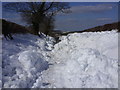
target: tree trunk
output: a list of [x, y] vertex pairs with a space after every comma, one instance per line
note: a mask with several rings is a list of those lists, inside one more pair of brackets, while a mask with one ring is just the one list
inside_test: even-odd
[[34, 34], [39, 36], [40, 38], [39, 29], [39, 23], [31, 23], [33, 24]]

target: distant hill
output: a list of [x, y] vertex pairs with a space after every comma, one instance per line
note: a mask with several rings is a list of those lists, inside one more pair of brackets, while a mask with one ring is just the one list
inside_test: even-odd
[[[0, 22], [2, 22], [2, 28], [4, 28], [9, 27], [10, 32], [13, 33], [23, 33], [21, 34], [25, 33], [28, 33], [28, 31], [25, 27], [12, 22], [2, 19], [0, 19]], [[4, 29], [2, 29], [2, 30], [3, 30]]]
[[[54, 30], [50, 33], [49, 34], [50, 36], [57, 37], [62, 35], [66, 35], [71, 33], [75, 33], [90, 32], [96, 32], [107, 31], [111, 31], [113, 29], [118, 29], [118, 32], [120, 32], [119, 28], [120, 22], [116, 22], [116, 23], [107, 24], [100, 26], [99, 26], [92, 28], [81, 31], [77, 31], [65, 32], [59, 31], [61, 30], [57, 31]], [[6, 24], [8, 25], [6, 26], [9, 26], [11, 33], [29, 33], [27, 32], [31, 33], [30, 30], [30, 28], [27, 28], [25, 27], [12, 22], [4, 20], [5, 19], [0, 19], [0, 25], [2, 20], [2, 25], [5, 26], [7, 25], [3, 25]], [[5, 28], [7, 27], [3, 27], [1, 28]]]
[[70, 32], [62, 33], [62, 35], [66, 35], [72, 33], [76, 33], [89, 32], [97, 32], [106, 31], [110, 31], [114, 29], [118, 29], [118, 32], [120, 32], [119, 28], [120, 22], [116, 22], [116, 23], [107, 24], [100, 26], [99, 26], [92, 28], [81, 31], [74, 31]]

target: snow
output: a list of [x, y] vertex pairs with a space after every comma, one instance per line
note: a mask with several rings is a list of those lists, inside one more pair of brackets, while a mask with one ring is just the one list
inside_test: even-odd
[[0, 89], [2, 86], [2, 66], [1, 68], [2, 64], [2, 39], [0, 34], [0, 74], [1, 72], [0, 77]]
[[118, 86], [118, 34], [115, 29], [114, 31], [94, 32], [75, 33], [60, 37], [61, 40], [62, 41], [54, 45], [54, 39], [51, 37], [46, 37], [40, 38], [34, 35], [28, 34], [23, 35], [21, 34], [17, 34], [12, 37], [16, 38], [12, 41], [6, 41], [4, 38], [2, 45], [3, 45], [2, 64], [2, 84], [4, 88], [117, 88]]
[[45, 51], [46, 48], [44, 47], [46, 43], [45, 44], [46, 40], [44, 39], [38, 38], [37, 36], [29, 34], [25, 35], [15, 35], [12, 37], [16, 38], [12, 41], [6, 41], [4, 38], [3, 43], [3, 69], [3, 84], [4, 86], [2, 87], [15, 88], [20, 88], [31, 87], [39, 76], [40, 76], [42, 71], [47, 69], [48, 68], [47, 55]]
[[105, 32], [94, 32], [78, 34], [79, 33], [70, 34], [61, 38], [62, 41], [60, 43], [56, 44], [54, 49], [52, 51], [51, 55], [53, 60], [50, 61], [50, 62], [55, 65], [51, 67], [46, 71], [44, 72], [43, 77], [47, 82], [52, 83], [49, 87], [66, 88], [100, 88], [98, 87], [105, 88], [113, 88], [118, 87], [118, 50], [118, 33], [116, 33], [116, 31], [109, 31]]

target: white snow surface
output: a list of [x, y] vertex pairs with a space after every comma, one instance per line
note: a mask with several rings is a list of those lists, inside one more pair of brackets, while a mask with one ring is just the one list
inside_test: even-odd
[[2, 66], [1, 68], [2, 64], [2, 43], [1, 34], [0, 36], [0, 89], [2, 86]]
[[21, 35], [17, 35], [19, 34], [14, 35], [14, 40], [10, 41], [6, 41], [4, 38], [2, 44], [3, 49], [2, 58], [2, 84], [4, 88], [117, 88], [118, 86], [118, 34], [115, 29], [114, 31], [94, 32], [75, 33], [65, 36], [61, 36], [61, 41], [53, 46], [54, 40], [54, 39], [50, 37], [44, 38], [40, 38], [37, 36], [29, 34]]

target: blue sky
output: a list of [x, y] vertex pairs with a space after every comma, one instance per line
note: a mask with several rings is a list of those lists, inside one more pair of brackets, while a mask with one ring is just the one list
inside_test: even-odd
[[[114, 22], [117, 22], [118, 18], [118, 3], [113, 2], [109, 3], [111, 2], [102, 2], [104, 3], [100, 2], [70, 2], [71, 10], [72, 12], [68, 14], [58, 14], [55, 18], [55, 29], [61, 30], [64, 31], [78, 31], [90, 28], [101, 25]], [[25, 25], [25, 22], [24, 22], [19, 14], [14, 12], [10, 12], [3, 10], [2, 14], [3, 16], [3, 18], [7, 19], [7, 20], [15, 22], [22, 25]]]

